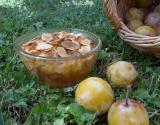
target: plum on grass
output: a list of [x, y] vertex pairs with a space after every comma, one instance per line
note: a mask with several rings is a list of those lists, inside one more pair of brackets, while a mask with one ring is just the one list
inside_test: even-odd
[[106, 74], [107, 77], [110, 82], [113, 86], [122, 87], [127, 87], [128, 85], [132, 85], [133, 83], [136, 79], [139, 73], [137, 72], [135, 68], [131, 63], [124, 61], [119, 61], [115, 63], [114, 63], [108, 67]]
[[148, 114], [144, 107], [138, 102], [134, 100], [128, 100], [128, 105], [126, 105], [126, 100], [124, 99], [125, 100], [120, 100], [115, 102], [111, 107], [108, 113], [108, 121], [109, 125], [149, 125], [149, 121]]
[[82, 106], [90, 111], [95, 112], [100, 112], [98, 113], [103, 114], [107, 112], [111, 105], [113, 101], [114, 97], [113, 98], [113, 93], [112, 89], [108, 83], [102, 79], [97, 77], [91, 77], [86, 79], [81, 82], [80, 83], [77, 88], [75, 92], [75, 99], [78, 104], [82, 105]]

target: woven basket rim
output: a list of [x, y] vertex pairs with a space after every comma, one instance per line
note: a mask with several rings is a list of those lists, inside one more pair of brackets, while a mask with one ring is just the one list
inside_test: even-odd
[[[147, 36], [138, 34], [128, 28], [126, 24], [122, 21], [124, 20], [118, 16], [117, 5], [117, 1], [122, 3], [120, 4], [122, 5], [124, 1], [131, 2], [130, 0], [104, 0], [103, 7], [104, 5], [104, 11], [105, 11], [108, 18], [111, 23], [113, 28], [117, 31], [121, 39], [125, 41], [133, 47], [139, 50], [139, 51], [146, 52], [150, 54], [152, 54], [160, 56], [160, 35], [152, 37], [153, 36]], [[124, 14], [124, 11], [121, 13]], [[122, 18], [124, 16], [123, 14]], [[128, 5], [127, 3], [126, 6]], [[128, 7], [129, 9], [129, 6]]]

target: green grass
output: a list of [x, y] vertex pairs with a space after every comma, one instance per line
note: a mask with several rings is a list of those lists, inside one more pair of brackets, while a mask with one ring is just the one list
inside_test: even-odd
[[[101, 0], [79, 0], [57, 0], [19, 0], [19, 2], [12, 0], [8, 0], [8, 2], [2, 1], [0, 5], [0, 78], [0, 125], [17, 125], [21, 124], [30, 125], [60, 125], [64, 122], [69, 125], [76, 125], [74, 124], [83, 125], [107, 125], [107, 119], [106, 121], [107, 114], [100, 117], [87, 111], [80, 106], [74, 103], [74, 91], [66, 92], [64, 90], [50, 89], [46, 86], [36, 84], [37, 79], [30, 79], [27, 75], [26, 70], [17, 55], [13, 48], [13, 43], [17, 37], [29, 32], [33, 32], [41, 29], [50, 28], [77, 28], [90, 31], [98, 35], [102, 39], [103, 45], [103, 49], [100, 54], [97, 66], [91, 76], [98, 76], [105, 79], [105, 66], [115, 60], [124, 60], [129, 61], [136, 65], [140, 75], [134, 86], [130, 97], [143, 103], [149, 114], [150, 118], [150, 125], [160, 125], [160, 60], [156, 58], [143, 55], [143, 54], [125, 44], [119, 38], [116, 33], [112, 31], [111, 27], [103, 11], [103, 5]], [[116, 99], [121, 99], [125, 97], [126, 90], [124, 89], [113, 88]]]

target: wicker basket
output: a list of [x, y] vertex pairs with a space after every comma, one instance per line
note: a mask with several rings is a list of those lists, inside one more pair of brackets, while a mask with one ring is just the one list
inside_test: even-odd
[[147, 36], [139, 35], [132, 31], [126, 26], [124, 22], [124, 18], [126, 11], [130, 8], [135, 6], [135, 4], [134, 0], [104, 0], [104, 6], [106, 14], [108, 17], [115, 30], [119, 32], [118, 33], [121, 39], [122, 39], [132, 46], [133, 47], [137, 49], [141, 52], [145, 52], [145, 53], [154, 55], [160, 57], [160, 36], [155, 37], [151, 37]]

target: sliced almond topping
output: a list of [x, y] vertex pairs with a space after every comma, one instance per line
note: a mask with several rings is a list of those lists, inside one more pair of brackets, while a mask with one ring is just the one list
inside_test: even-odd
[[92, 41], [91, 42], [90, 44], [91, 48], [95, 48], [96, 47], [96, 43]]
[[42, 42], [44, 43], [39, 43], [36, 48], [36, 50], [42, 50], [51, 49], [52, 47], [53, 46], [49, 44]]
[[49, 42], [53, 39], [52, 34], [48, 33], [43, 33], [41, 37], [41, 39], [47, 42]]
[[44, 53], [40, 53], [42, 54], [39, 54], [39, 56], [44, 57], [48, 57], [48, 55]]
[[52, 57], [58, 57], [58, 55], [57, 50], [52, 50]]
[[41, 52], [37, 50], [32, 50], [30, 51], [29, 52], [29, 53], [35, 55], [39, 55]]
[[77, 51], [75, 51], [68, 50], [67, 53], [68, 55], [73, 56], [77, 56], [81, 54], [76, 50]]
[[53, 40], [48, 43], [54, 46], [57, 45], [59, 45], [59, 43], [60, 42], [56, 41]]
[[56, 50], [52, 49], [53, 50], [49, 50], [45, 51], [45, 50], [41, 52], [42, 53], [38, 56], [47, 57], [57, 57], [58, 56]]
[[43, 54], [50, 56], [52, 56], [52, 50], [48, 50], [50, 51], [44, 51]]
[[71, 41], [67, 40], [68, 41], [64, 41], [60, 44], [65, 48], [71, 50], [76, 50], [80, 48], [80, 47], [79, 43], [75, 41]]
[[58, 34], [52, 34], [52, 38], [54, 39], [51, 40], [55, 41], [59, 41], [59, 39]]
[[31, 46], [29, 45], [33, 44], [34, 41], [30, 41], [28, 42], [23, 44], [23, 48], [25, 46]]
[[81, 41], [85, 39], [86, 39], [86, 37], [82, 35], [80, 35], [74, 39], [77, 39], [75, 40]]
[[90, 45], [86, 46], [81, 46], [81, 49], [79, 49], [79, 52], [83, 54], [83, 53], [87, 53], [87, 52], [91, 51], [91, 49]]
[[76, 34], [72, 33], [69, 33], [69, 35], [73, 35], [72, 36]]
[[75, 35], [76, 38], [82, 36], [82, 34], [80, 33], [76, 34]]
[[58, 37], [60, 39], [62, 39], [69, 33], [65, 32], [59, 32]]
[[42, 52], [47, 53], [51, 51], [51, 47], [50, 49], [41, 50]]
[[86, 46], [89, 45], [90, 45], [91, 41], [89, 39], [85, 39], [80, 41], [81, 44]]
[[22, 45], [22, 49], [29, 53], [34, 54], [32, 55], [37, 55], [45, 57], [60, 57], [77, 56], [84, 53], [91, 51], [91, 49], [95, 47], [96, 46], [95, 42], [87, 38], [87, 37], [80, 33], [69, 33], [67, 32], [64, 31], [60, 32], [48, 33], [44, 33], [40, 36], [42, 37], [37, 37]]
[[35, 49], [37, 44], [34, 42], [29, 42], [28, 44], [24, 44], [22, 47], [22, 49], [28, 52]]
[[57, 47], [57, 52], [60, 57], [67, 57], [67, 53], [65, 49], [62, 47]]
[[45, 42], [41, 39], [38, 39], [36, 40], [32, 41], [36, 43], [38, 43], [36, 44], [43, 43]]
[[73, 41], [75, 38], [75, 36], [68, 34], [65, 38], [65, 40], [69, 40]]

